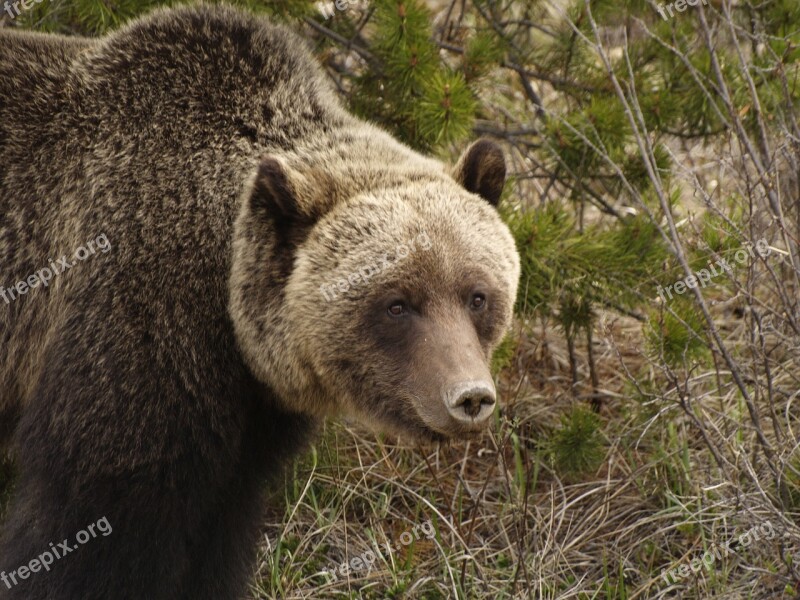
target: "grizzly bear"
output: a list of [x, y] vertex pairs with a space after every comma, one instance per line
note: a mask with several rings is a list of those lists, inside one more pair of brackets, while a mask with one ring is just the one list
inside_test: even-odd
[[488, 366], [491, 353], [509, 327], [519, 274], [519, 259], [512, 237], [496, 211], [506, 175], [500, 148], [485, 139], [472, 144], [452, 169], [412, 151], [383, 131], [345, 112], [322, 70], [297, 36], [260, 18], [229, 8], [201, 6], [157, 11], [98, 41], [0, 30], [0, 390], [0, 446], [14, 459], [18, 476], [0, 537], [0, 597], [27, 600], [214, 599], [242, 597], [252, 574], [264, 486], [309, 442], [322, 418], [344, 413], [388, 434], [429, 441], [457, 438], [484, 429], [495, 406], [495, 391]]

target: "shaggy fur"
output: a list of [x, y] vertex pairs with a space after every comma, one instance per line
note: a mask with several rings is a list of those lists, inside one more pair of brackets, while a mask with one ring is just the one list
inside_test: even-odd
[[[0, 300], [0, 444], [9, 448], [21, 474], [0, 537], [0, 571], [11, 572], [104, 516], [113, 529], [9, 589], [0, 581], [0, 598], [64, 600], [237, 598], [243, 594], [253, 566], [262, 485], [307, 443], [320, 417], [345, 411], [390, 432], [437, 440], [467, 432], [443, 421], [432, 398], [437, 377], [483, 368], [508, 326], [520, 269], [512, 238], [495, 211], [506, 169], [494, 144], [477, 142], [452, 173], [345, 112], [301, 41], [287, 31], [228, 8], [200, 7], [156, 12], [99, 41], [0, 31], [0, 285], [7, 289], [102, 234], [112, 246], [9, 303]], [[386, 254], [394, 264], [332, 301], [319, 291]], [[424, 234], [431, 244], [400, 260], [395, 248]], [[409, 308], [401, 319], [387, 318], [386, 305], [401, 301]], [[483, 310], [465, 308], [477, 289], [489, 299]]]

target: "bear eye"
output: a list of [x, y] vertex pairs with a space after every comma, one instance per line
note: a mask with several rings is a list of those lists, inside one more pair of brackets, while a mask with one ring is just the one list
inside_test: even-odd
[[473, 294], [470, 304], [470, 307], [475, 310], [483, 309], [486, 304], [486, 296], [481, 293]]
[[391, 317], [401, 317], [407, 313], [407, 309], [405, 303], [401, 301], [395, 301], [388, 307], [387, 312]]

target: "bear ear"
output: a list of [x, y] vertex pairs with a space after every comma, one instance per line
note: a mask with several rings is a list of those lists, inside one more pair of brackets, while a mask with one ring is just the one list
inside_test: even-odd
[[502, 150], [496, 143], [486, 139], [481, 139], [472, 144], [464, 153], [453, 170], [453, 177], [468, 191], [479, 195], [494, 206], [498, 205], [506, 179], [506, 165]]
[[300, 214], [298, 201], [294, 187], [290, 181], [288, 172], [278, 159], [267, 155], [260, 162], [254, 181], [250, 198], [252, 208], [280, 221], [294, 221]]

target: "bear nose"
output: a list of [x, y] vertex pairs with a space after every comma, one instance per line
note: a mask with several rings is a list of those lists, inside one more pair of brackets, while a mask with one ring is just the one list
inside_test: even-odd
[[495, 405], [495, 390], [492, 384], [485, 382], [478, 381], [462, 383], [451, 388], [445, 393], [445, 401], [450, 415], [455, 419], [460, 422], [472, 425], [478, 425], [483, 423], [491, 416]]

